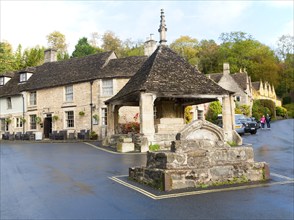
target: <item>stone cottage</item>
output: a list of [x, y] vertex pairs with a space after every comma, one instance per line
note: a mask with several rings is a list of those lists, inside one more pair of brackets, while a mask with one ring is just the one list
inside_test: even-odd
[[260, 81], [252, 83], [253, 91], [253, 95], [254, 99], [265, 99], [272, 100], [275, 104], [277, 106], [282, 106], [282, 102], [281, 101], [276, 95], [274, 86], [267, 82], [265, 81], [264, 83], [261, 79]]

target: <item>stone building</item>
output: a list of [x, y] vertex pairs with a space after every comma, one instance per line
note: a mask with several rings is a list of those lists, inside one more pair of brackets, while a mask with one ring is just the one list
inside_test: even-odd
[[267, 82], [265, 81], [264, 83], [261, 79], [259, 82], [254, 82], [252, 83], [253, 91], [253, 95], [254, 99], [265, 99], [272, 100], [275, 104], [277, 106], [282, 106], [282, 102], [278, 98], [276, 95], [274, 86]]
[[[56, 61], [56, 54], [54, 50], [47, 50], [45, 53], [45, 64], [10, 74], [2, 75], [3, 83], [0, 87], [0, 95], [1, 111], [0, 115], [1, 123], [1, 132], [8, 132], [13, 133], [30, 131], [34, 133], [41, 132], [46, 139], [54, 131], [66, 130], [68, 134], [72, 132], [75, 136], [81, 130], [90, 130], [95, 131], [101, 139], [106, 135], [107, 119], [107, 109], [104, 101], [114, 95], [121, 89], [147, 58], [146, 56], [134, 57], [130, 57], [118, 59], [114, 52], [106, 52], [92, 55], [81, 58], [75, 58], [63, 61]], [[128, 113], [136, 114], [137, 110], [130, 110], [129, 108]]]

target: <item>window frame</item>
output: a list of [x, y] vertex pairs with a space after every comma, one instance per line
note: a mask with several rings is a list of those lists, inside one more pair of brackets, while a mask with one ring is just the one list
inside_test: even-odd
[[[66, 128], [74, 128], [75, 123], [74, 112], [73, 110], [68, 110], [70, 111], [65, 111], [65, 122]], [[69, 114], [72, 113], [72, 115]]]
[[65, 87], [65, 101], [68, 102], [73, 102], [73, 96], [74, 94], [73, 89], [73, 85], [68, 85], [66, 86]]
[[12, 109], [12, 101], [11, 97], [7, 97], [6, 99], [7, 105], [7, 109]]
[[20, 73], [20, 80], [19, 78], [20, 82], [26, 82], [27, 80], [27, 73]]
[[0, 78], [0, 86], [3, 86], [5, 81], [3, 76], [1, 77]]
[[36, 130], [37, 129], [37, 125], [36, 121], [37, 115], [35, 114], [31, 114], [33, 115], [29, 115], [30, 121], [30, 130]]
[[20, 117], [16, 117], [15, 120], [16, 129], [17, 128], [22, 128], [23, 126], [23, 122], [21, 118]]
[[102, 90], [101, 92], [102, 96], [113, 96], [114, 92], [114, 86], [113, 86], [114, 84], [113, 79], [102, 79], [102, 84], [101, 88]]
[[6, 125], [5, 118], [0, 118], [0, 131], [1, 131], [5, 132], [6, 130]]
[[30, 106], [38, 105], [37, 104], [37, 94], [35, 90], [34, 92], [30, 92], [29, 101]]
[[101, 125], [107, 126], [108, 122], [107, 121], [107, 108], [101, 108]]

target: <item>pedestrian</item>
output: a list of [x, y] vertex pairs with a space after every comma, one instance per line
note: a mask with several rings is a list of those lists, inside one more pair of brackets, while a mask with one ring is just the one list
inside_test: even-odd
[[270, 129], [270, 124], [271, 118], [268, 113], [266, 117], [265, 118], [265, 120], [267, 125], [267, 129]]
[[263, 128], [264, 130], [265, 124], [265, 120], [266, 122], [265, 116], [263, 115], [260, 120], [262, 130]]

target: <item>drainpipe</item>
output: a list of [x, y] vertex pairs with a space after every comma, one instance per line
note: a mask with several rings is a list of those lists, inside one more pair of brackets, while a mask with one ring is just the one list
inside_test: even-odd
[[[22, 92], [22, 100], [23, 104], [22, 102], [23, 106], [23, 110], [22, 108], [23, 112], [22, 111], [23, 114], [23, 119], [25, 119], [25, 102], [24, 95]], [[25, 129], [25, 124], [23, 121], [22, 126], [23, 126], [23, 130], [22, 133], [23, 131], [23, 135], [24, 137]]]
[[93, 108], [92, 95], [92, 91], [93, 81], [90, 81], [90, 115], [91, 119], [90, 117], [91, 125], [90, 134], [93, 130]]

